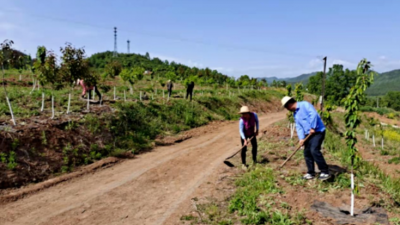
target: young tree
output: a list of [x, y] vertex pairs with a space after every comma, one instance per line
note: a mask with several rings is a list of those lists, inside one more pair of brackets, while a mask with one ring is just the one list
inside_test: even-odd
[[371, 67], [370, 62], [364, 59], [359, 62], [356, 72], [357, 74], [355, 85], [351, 89], [349, 93], [345, 99], [345, 103], [344, 105], [346, 110], [345, 119], [346, 126], [347, 130], [345, 134], [348, 150], [350, 154], [351, 172], [351, 207], [350, 211], [352, 217], [354, 214], [354, 176], [353, 169], [355, 169], [359, 166], [360, 158], [358, 151], [356, 147], [357, 140], [356, 133], [356, 128], [360, 125], [361, 121], [360, 110], [360, 103], [364, 101], [365, 97], [365, 91], [373, 83], [374, 75], [376, 74], [368, 69]]
[[165, 75], [167, 79], [173, 81], [173, 82], [176, 81], [177, 78], [175, 73], [171, 71], [168, 71]]
[[303, 91], [303, 87], [302, 83], [298, 83], [295, 85], [295, 89], [296, 101], [303, 101], [304, 97]]
[[105, 76], [102, 78], [104, 78], [108, 77], [113, 78], [121, 74], [123, 67], [122, 69], [122, 65], [119, 61], [115, 60], [111, 60], [105, 67]]
[[292, 94], [292, 84], [291, 86], [290, 84], [286, 86], [287, 92], [287, 96], [291, 96]]
[[69, 113], [71, 95], [71, 91], [73, 87], [74, 82], [78, 79], [82, 79], [86, 81], [87, 78], [87, 84], [96, 82], [96, 76], [93, 76], [90, 74], [88, 61], [86, 60], [85, 51], [83, 48], [76, 48], [71, 45], [71, 43], [66, 43], [66, 45], [63, 49], [61, 46], [60, 50], [62, 54], [61, 59], [60, 75], [63, 85], [70, 87], [68, 105], [67, 113]]

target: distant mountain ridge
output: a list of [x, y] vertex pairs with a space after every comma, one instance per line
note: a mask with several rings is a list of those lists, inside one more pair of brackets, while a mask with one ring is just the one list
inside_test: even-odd
[[268, 77], [266, 77], [256, 78], [260, 80], [265, 78], [270, 85], [274, 80], [277, 81], [285, 81], [290, 84], [301, 83], [302, 83], [305, 85], [307, 84], [310, 77], [316, 75], [317, 72], [313, 72], [311, 73], [303, 74], [295, 77], [287, 78]]
[[366, 93], [371, 96], [375, 96], [384, 95], [390, 91], [400, 91], [400, 69], [395, 69], [397, 70], [394, 70], [378, 74], [379, 75], [375, 76], [374, 83], [367, 89]]
[[[375, 96], [384, 95], [391, 91], [400, 91], [400, 69], [396, 69], [388, 72], [380, 73], [375, 77], [374, 82], [366, 91], [367, 95], [371, 96]], [[315, 75], [318, 72], [312, 72], [314, 73], [303, 74], [295, 77], [289, 78], [266, 77], [265, 78], [270, 85], [274, 80], [279, 81], [285, 81], [289, 84], [302, 83], [305, 85], [307, 84], [310, 77]], [[259, 79], [264, 79], [262, 78], [256, 78]]]

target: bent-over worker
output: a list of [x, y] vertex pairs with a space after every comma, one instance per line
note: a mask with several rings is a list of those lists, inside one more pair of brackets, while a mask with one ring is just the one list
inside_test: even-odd
[[246, 170], [248, 166], [246, 163], [246, 154], [247, 150], [248, 138], [252, 138], [251, 140], [252, 148], [252, 152], [253, 164], [255, 165], [257, 161], [257, 141], [256, 136], [258, 136], [259, 130], [259, 122], [257, 114], [253, 112], [251, 112], [247, 106], [242, 106], [240, 110], [241, 117], [239, 121], [239, 131], [241, 138], [241, 143], [243, 147], [241, 153], [242, 165], [242, 169]]
[[[294, 112], [294, 117], [296, 126], [296, 130], [298, 135], [299, 143], [302, 147], [304, 144], [304, 156], [308, 171], [303, 177], [303, 178], [307, 180], [314, 179], [316, 174], [314, 162], [317, 164], [320, 171], [319, 180], [326, 180], [330, 178], [329, 169], [327, 164], [321, 151], [321, 146], [324, 140], [325, 136], [325, 131], [326, 129], [320, 116], [312, 104], [306, 101], [302, 101], [298, 102], [293, 98], [286, 95], [281, 101], [283, 107], [290, 111]], [[307, 135], [311, 135], [306, 141], [305, 139]]]
[[91, 86], [87, 86], [84, 82], [84, 80], [80, 79], [77, 80], [77, 85], [81, 85], [81, 86], [83, 90], [81, 96], [83, 98], [85, 98], [85, 95], [87, 91], [89, 95], [89, 99], [93, 98], [92, 97], [91, 95], [92, 95], [91, 91], [94, 89], [96, 94], [99, 96], [99, 101], [103, 100], [102, 99], [101, 97], [102, 97], [96, 85]]

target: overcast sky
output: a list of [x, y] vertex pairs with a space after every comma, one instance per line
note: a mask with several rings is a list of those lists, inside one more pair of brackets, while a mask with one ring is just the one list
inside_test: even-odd
[[400, 68], [399, 36], [400, 13], [400, 0], [337, 0], [333, 1], [303, 0], [203, 0], [199, 1], [179, 0], [71, 0], [67, 1], [47, 0], [0, 0], [0, 40], [11, 39], [15, 42], [15, 48], [35, 56], [37, 45], [43, 45], [59, 54], [59, 48], [69, 41], [77, 47], [85, 47], [88, 54], [114, 49], [113, 26], [118, 27], [118, 52], [127, 52], [127, 39], [131, 41], [131, 52], [143, 54], [148, 51], [152, 57], [176, 61], [190, 66], [205, 67], [216, 69], [230, 76], [239, 76], [245, 74], [254, 77], [293, 77], [304, 73], [322, 70], [323, 66], [322, 56], [328, 56], [328, 66], [338, 63], [353, 69], [362, 58], [366, 58], [372, 62], [375, 71], [382, 72]]

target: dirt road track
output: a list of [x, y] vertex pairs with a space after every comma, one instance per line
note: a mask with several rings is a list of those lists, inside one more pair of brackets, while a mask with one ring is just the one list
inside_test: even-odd
[[[224, 167], [222, 161], [239, 147], [239, 138], [237, 122], [231, 122], [200, 136], [172, 146], [155, 148], [152, 152], [141, 155], [136, 159], [125, 161], [110, 168], [80, 177], [65, 183], [60, 184], [14, 202], [0, 206], [0, 224], [55, 224], [59, 225], [74, 224], [165, 224], [185, 200], [219, 167]], [[260, 117], [260, 130], [285, 117], [285, 113], [271, 113]]]

